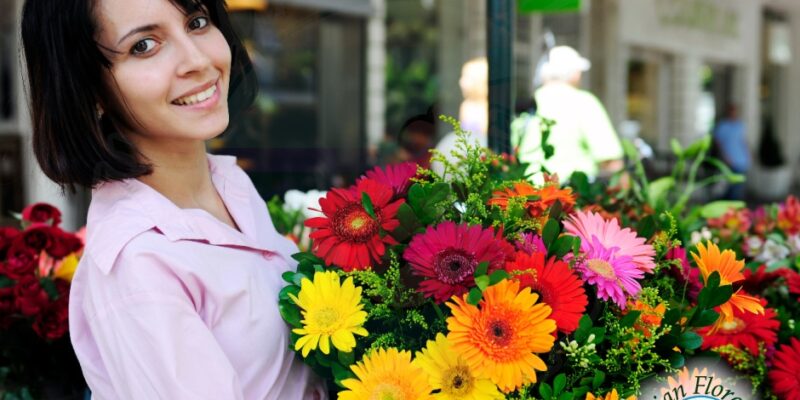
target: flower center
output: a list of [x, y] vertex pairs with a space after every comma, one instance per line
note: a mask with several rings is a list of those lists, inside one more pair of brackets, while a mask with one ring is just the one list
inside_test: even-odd
[[734, 317], [733, 321], [727, 321], [722, 323], [720, 329], [724, 333], [729, 334], [733, 334], [738, 333], [744, 330], [746, 325], [742, 319]]
[[314, 323], [318, 326], [320, 330], [325, 331], [332, 331], [336, 322], [338, 322], [340, 318], [339, 313], [333, 308], [329, 307], [325, 307], [315, 311], [313, 318]]
[[461, 249], [450, 248], [442, 251], [438, 254], [434, 263], [434, 270], [439, 280], [448, 284], [457, 284], [462, 282], [473, 275], [478, 263], [474, 256]]
[[512, 329], [509, 323], [503, 320], [492, 320], [488, 325], [488, 332], [489, 339], [494, 345], [501, 346], [505, 346], [510, 343], [512, 334], [513, 334]]
[[379, 222], [372, 218], [363, 208], [359, 203], [352, 203], [337, 211], [332, 218], [332, 223], [333, 229], [336, 235], [352, 242], [363, 243], [369, 241], [374, 235], [378, 233]]
[[616, 280], [617, 277], [613, 268], [610, 263], [604, 260], [598, 259], [589, 259], [586, 264], [589, 269], [599, 275], [608, 280]]
[[466, 365], [456, 365], [443, 373], [443, 379], [444, 387], [442, 388], [442, 392], [458, 398], [463, 396], [471, 392], [474, 385], [473, 377], [471, 375]]
[[406, 396], [403, 395], [401, 388], [394, 384], [389, 383], [378, 384], [374, 391], [369, 398], [371, 400], [403, 400]]

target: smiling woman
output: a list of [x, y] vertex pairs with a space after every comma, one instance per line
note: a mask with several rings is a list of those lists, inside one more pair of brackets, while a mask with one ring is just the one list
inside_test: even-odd
[[288, 351], [289, 333], [274, 303], [282, 286], [281, 274], [297, 268], [290, 256], [297, 251], [294, 244], [277, 233], [252, 182], [231, 157], [206, 155], [205, 141], [217, 137], [254, 99], [256, 86], [250, 61], [230, 25], [223, 0], [27, 0], [23, 9], [22, 34], [29, 79], [35, 156], [44, 172], [66, 190], [81, 186], [93, 189], [84, 254], [73, 279], [69, 315], [71, 339], [88, 385], [97, 399], [323, 399], [326, 392], [307, 368]]

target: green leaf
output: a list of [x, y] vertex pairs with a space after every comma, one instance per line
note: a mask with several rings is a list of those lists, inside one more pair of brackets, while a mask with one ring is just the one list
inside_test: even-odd
[[727, 211], [732, 209], [737, 210], [746, 207], [746, 203], [742, 201], [727, 201], [722, 200], [709, 203], [705, 205], [701, 208], [701, 216], [706, 219], [717, 218], [722, 217]]
[[574, 242], [572, 236], [565, 235], [557, 238], [552, 246], [548, 247], [547, 246], [549, 255], [554, 255], [558, 258], [562, 258], [573, 248]]
[[504, 270], [495, 270], [489, 277], [489, 286], [495, 285], [505, 279], [509, 279], [509, 274]]
[[483, 291], [488, 287], [490, 283], [490, 279], [489, 276], [485, 275], [480, 275], [482, 276], [479, 276], [474, 279], [477, 287], [482, 291]]
[[689, 324], [690, 326], [695, 327], [703, 327], [711, 325], [715, 323], [719, 317], [719, 315], [716, 311], [709, 309], [703, 309], [705, 310], [700, 310], [695, 314], [693, 315], [692, 319]]
[[603, 371], [597, 370], [594, 375], [592, 379], [592, 388], [595, 389], [599, 388], [604, 382], [606, 377], [605, 373]]
[[344, 366], [349, 366], [355, 363], [354, 353], [353, 351], [349, 352], [345, 352], [339, 351], [337, 356], [338, 362], [342, 364]]
[[591, 187], [587, 176], [584, 172], [576, 171], [571, 175], [570, 180], [570, 184], [577, 192], [581, 196], [586, 196], [590, 195]]
[[680, 310], [676, 309], [670, 309], [665, 313], [663, 321], [663, 325], [666, 326], [672, 325], [676, 324], [679, 320], [681, 316], [681, 314]]
[[341, 383], [342, 381], [353, 377], [353, 375], [349, 368], [351, 366], [344, 366], [337, 362], [333, 362], [330, 366], [331, 371], [333, 375], [335, 383], [339, 386], [343, 387]]
[[733, 287], [730, 285], [724, 285], [726, 286], [721, 286], [713, 290], [713, 293], [708, 303], [708, 308], [713, 308], [723, 304], [728, 301], [732, 297], [733, 291]]
[[563, 373], [556, 376], [553, 382], [553, 393], [554, 395], [558, 395], [562, 392], [566, 385], [566, 377]]
[[697, 334], [697, 333], [689, 331], [690, 332], [683, 332], [680, 337], [678, 341], [679, 346], [685, 349], [692, 350], [696, 349], [700, 347], [703, 341], [702, 337]]
[[472, 305], [478, 305], [478, 304], [482, 298], [482, 292], [480, 289], [476, 288], [472, 288], [469, 292], [467, 299], [467, 302]]
[[556, 238], [559, 234], [561, 230], [558, 220], [554, 219], [549, 219], [544, 228], [542, 232], [542, 239], [545, 245], [545, 247], [549, 249]]
[[299, 253], [294, 253], [291, 257], [300, 263], [317, 264], [324, 264], [325, 261], [309, 252], [301, 252]]
[[486, 275], [488, 270], [489, 262], [484, 261], [484, 262], [479, 263], [479, 264], [476, 269], [474, 275], [476, 277], [484, 275]]
[[539, 393], [542, 397], [544, 400], [548, 400], [552, 399], [553, 395], [553, 390], [551, 386], [549, 384], [542, 382], [539, 387]]
[[572, 250], [573, 254], [577, 256], [579, 254], [581, 246], [581, 238], [577, 236], [576, 235], [573, 239]]
[[624, 328], [628, 328], [632, 327], [638, 319], [641, 314], [641, 311], [631, 311], [621, 318], [619, 322], [620, 326]]
[[323, 352], [318, 349], [313, 352], [316, 360], [319, 364], [325, 367], [331, 367], [333, 363], [336, 363], [331, 359], [331, 355], [326, 355], [322, 353]]
[[0, 288], [2, 288], [11, 287], [15, 285], [15, 281], [5, 276], [0, 276]]
[[301, 313], [299, 307], [293, 304], [286, 302], [281, 301], [279, 304], [279, 310], [282, 317], [287, 323], [293, 327], [300, 327], [302, 318]]
[[710, 147], [711, 141], [711, 135], [705, 135], [704, 137], [694, 142], [688, 146], [684, 152], [685, 158], [694, 158], [698, 156], [702, 152], [707, 152]]
[[432, 185], [423, 185], [418, 183], [411, 186], [408, 195], [408, 202], [416, 214], [419, 218], [423, 225], [427, 225], [435, 221], [441, 214], [440, 209], [440, 203], [444, 202], [450, 196], [451, 192], [450, 185], [445, 183], [440, 182]]
[[406, 203], [402, 203], [398, 209], [396, 216], [400, 224], [392, 233], [392, 236], [399, 241], [404, 241], [413, 235], [422, 225], [411, 207]]
[[364, 209], [372, 219], [377, 219], [377, 217], [375, 213], [374, 206], [367, 192], [362, 192], [362, 205]]
[[675, 180], [672, 176], [667, 176], [655, 180], [648, 185], [647, 190], [647, 201], [650, 206], [657, 209], [666, 203], [668, 195], [675, 185]]
[[289, 283], [294, 283], [294, 275], [297, 274], [293, 271], [285, 271], [281, 276], [283, 280]]
[[713, 289], [719, 287], [720, 285], [721, 280], [719, 272], [715, 271], [710, 274], [706, 283], [705, 287]]
[[638, 236], [649, 239], [651, 237], [655, 234], [657, 227], [657, 221], [655, 216], [649, 215], [640, 221], [637, 226], [637, 230]]
[[575, 396], [572, 392], [564, 392], [563, 394], [562, 392], [558, 398], [558, 400], [572, 400], [576, 397]]
[[685, 358], [682, 354], [675, 352], [669, 356], [669, 361], [672, 368], [680, 368], [684, 366], [685, 362]]
[[560, 201], [557, 200], [550, 208], [549, 217], [551, 219], [561, 220], [561, 215], [563, 208], [563, 206]]
[[59, 294], [54, 281], [48, 278], [40, 278], [39, 280], [42, 287], [48, 295], [51, 300], [56, 300], [59, 296]]
[[676, 157], [681, 158], [682, 158], [683, 152], [682, 146], [681, 146], [679, 141], [677, 139], [673, 138], [670, 142], [670, 146], [672, 151]]
[[588, 337], [590, 333], [590, 329], [592, 328], [593, 324], [591, 319], [588, 315], [584, 314], [579, 321], [579, 325], [578, 329], [574, 332], [574, 336], [575, 340], [579, 343], [584, 343]]
[[289, 298], [289, 294], [291, 294], [296, 297], [299, 293], [301, 288], [295, 285], [290, 285], [288, 286], [283, 287], [279, 293], [279, 299], [281, 300], [292, 301], [290, 297]]

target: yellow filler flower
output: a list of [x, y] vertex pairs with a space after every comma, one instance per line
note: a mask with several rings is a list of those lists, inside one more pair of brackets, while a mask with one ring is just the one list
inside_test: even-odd
[[294, 333], [301, 335], [294, 346], [296, 351], [302, 349], [303, 358], [308, 356], [309, 352], [318, 348], [325, 354], [330, 354], [330, 342], [337, 349], [344, 352], [351, 352], [356, 344], [354, 335], [366, 336], [368, 332], [363, 328], [367, 315], [362, 309], [361, 298], [362, 288], [354, 285], [352, 278], [348, 278], [340, 286], [340, 279], [335, 271], [315, 272], [313, 282], [306, 278], [301, 281], [301, 289], [297, 296], [289, 294], [290, 298], [302, 309], [303, 327], [294, 329]]

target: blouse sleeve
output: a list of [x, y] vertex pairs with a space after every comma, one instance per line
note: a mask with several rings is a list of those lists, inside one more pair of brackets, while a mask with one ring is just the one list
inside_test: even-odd
[[[156, 256], [122, 257], [115, 262], [114, 272], [135, 270], [134, 290], [120, 290], [117, 298], [109, 299], [109, 292], [95, 300], [95, 312], [87, 321], [115, 392], [119, 399], [243, 399], [243, 393], [237, 374], [213, 335], [200, 317], [178, 278], [170, 275], [168, 266]], [[106, 290], [112, 290], [116, 281], [112, 281]], [[149, 281], [153, 285], [142, 285]]]

